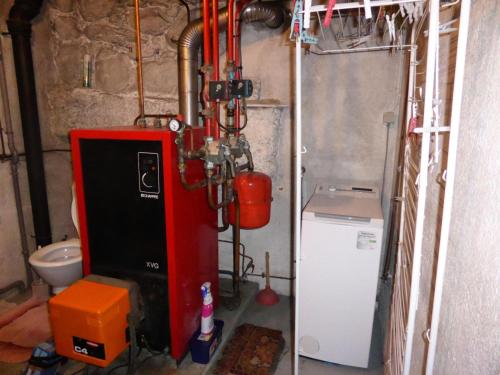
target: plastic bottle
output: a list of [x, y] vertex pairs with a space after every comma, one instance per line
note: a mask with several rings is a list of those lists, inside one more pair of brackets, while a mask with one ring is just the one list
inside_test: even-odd
[[211, 282], [205, 282], [201, 287], [203, 301], [201, 317], [201, 334], [208, 335], [212, 333], [214, 328], [214, 320], [213, 303], [213, 299], [211, 293]]

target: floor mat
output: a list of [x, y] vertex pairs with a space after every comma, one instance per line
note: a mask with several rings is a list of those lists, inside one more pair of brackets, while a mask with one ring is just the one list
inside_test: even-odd
[[274, 373], [284, 346], [284, 340], [280, 331], [248, 324], [243, 324], [237, 328], [231, 340], [227, 343], [214, 371], [215, 375], [270, 375]]

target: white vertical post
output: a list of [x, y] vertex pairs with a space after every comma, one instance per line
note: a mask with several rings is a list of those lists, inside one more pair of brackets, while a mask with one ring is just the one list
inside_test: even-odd
[[444, 278], [448, 246], [452, 204], [456, 166], [456, 159], [458, 148], [458, 142], [462, 97], [464, 72], [469, 22], [470, 4], [470, 0], [462, 0], [460, 14], [460, 22], [458, 38], [452, 104], [447, 168], [445, 194], [444, 200], [437, 268], [432, 310], [432, 314], [429, 343], [427, 354], [426, 370], [425, 375], [433, 375], [433, 370], [439, 323]]
[[310, 27], [310, 13], [312, 2], [312, 0], [305, 0], [304, 5], [303, 21], [304, 29], [309, 29]]
[[295, 188], [294, 193], [294, 245], [295, 267], [295, 318], [294, 325], [295, 329], [294, 336], [294, 375], [299, 375], [299, 340], [300, 336], [299, 327], [299, 312], [300, 296], [299, 292], [300, 280], [301, 237], [301, 212], [302, 208], [301, 199], [302, 194], [301, 179], [301, 171], [302, 159], [301, 155], [302, 145], [302, 137], [301, 128], [302, 124], [301, 117], [301, 40], [297, 34], [295, 48], [295, 103], [294, 107], [295, 111], [295, 139], [294, 156], [295, 160], [294, 167], [294, 182]]
[[[407, 330], [403, 372], [404, 375], [409, 375], [411, 362], [415, 324], [415, 320], [418, 303], [421, 269], [421, 261], [425, 212], [426, 195], [427, 189], [429, 152], [430, 148], [430, 132], [424, 132], [422, 135], [420, 164], [418, 182], [418, 197], [416, 223], [410, 295]], [[425, 97], [424, 110], [423, 127], [428, 129], [431, 125], [433, 112], [433, 93], [436, 64], [436, 47], [439, 42], [438, 27], [439, 29], [439, 0], [430, 0], [429, 5], [430, 9], [429, 30], [426, 67]]]

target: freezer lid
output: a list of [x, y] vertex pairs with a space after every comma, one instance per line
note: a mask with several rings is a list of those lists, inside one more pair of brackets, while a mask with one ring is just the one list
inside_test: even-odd
[[382, 212], [379, 199], [367, 198], [349, 195], [339, 194], [314, 194], [304, 210], [304, 218], [321, 217], [330, 217], [340, 219], [363, 221], [383, 220]]

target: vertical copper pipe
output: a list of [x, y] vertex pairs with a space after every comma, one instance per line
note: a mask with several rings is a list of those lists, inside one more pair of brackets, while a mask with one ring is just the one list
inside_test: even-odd
[[136, 33], [135, 37], [136, 47], [137, 72], [138, 82], [138, 90], [140, 110], [140, 116], [142, 120], [145, 114], [144, 107], [144, 94], [143, 81], [142, 58], [142, 51], [141, 34], [140, 21], [139, 4], [139, 0], [135, 0], [135, 19]]
[[[213, 78], [215, 80], [220, 80], [219, 61], [219, 40], [218, 5], [218, 0], [212, 0], [212, 18], [213, 26], [212, 35], [213, 57], [213, 67], [214, 71]], [[219, 111], [220, 107], [219, 103], [214, 103], [214, 109], [213, 130], [214, 138], [218, 139], [220, 135], [219, 122]], [[228, 20], [230, 24], [230, 19], [228, 19]]]
[[235, 220], [233, 227], [233, 288], [233, 293], [235, 297], [239, 297], [240, 293], [239, 287], [240, 281], [239, 269], [240, 265], [240, 257], [239, 253], [240, 243], [240, 205], [237, 192], [235, 190], [234, 193]]
[[[233, 48], [232, 53], [234, 63], [236, 71], [235, 78], [237, 79], [241, 79], [241, 74], [240, 67], [241, 63], [240, 58], [241, 32], [241, 13], [244, 8], [250, 3], [250, 0], [240, 0], [237, 5], [234, 19], [234, 23], [236, 32], [235, 33], [233, 29], [231, 39], [233, 40], [232, 47]], [[235, 129], [237, 129], [236, 135], [239, 135], [240, 123], [240, 116], [241, 112], [239, 100], [235, 100]], [[228, 39], [229, 37], [229, 29], [228, 31]]]

